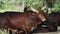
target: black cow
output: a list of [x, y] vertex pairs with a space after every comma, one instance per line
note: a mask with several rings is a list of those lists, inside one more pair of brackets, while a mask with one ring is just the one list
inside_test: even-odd
[[60, 13], [56, 12], [57, 13], [52, 13], [46, 18], [46, 22], [45, 22], [52, 31], [57, 31], [57, 27], [60, 26]]

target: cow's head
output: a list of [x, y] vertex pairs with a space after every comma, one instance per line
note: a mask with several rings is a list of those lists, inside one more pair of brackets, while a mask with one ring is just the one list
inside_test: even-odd
[[31, 10], [37, 13], [39, 18], [42, 22], [46, 20], [46, 19], [42, 10], [35, 10], [35, 9], [31, 7]]

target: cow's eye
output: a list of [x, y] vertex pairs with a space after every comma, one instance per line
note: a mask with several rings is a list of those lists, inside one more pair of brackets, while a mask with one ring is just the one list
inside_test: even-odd
[[33, 16], [36, 14], [32, 13]]

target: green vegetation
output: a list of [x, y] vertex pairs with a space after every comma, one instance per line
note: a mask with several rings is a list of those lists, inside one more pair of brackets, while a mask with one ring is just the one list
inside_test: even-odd
[[7, 10], [16, 10], [17, 8], [16, 7], [21, 5], [18, 5], [22, 3], [18, 1], [21, 1], [19, 0], [0, 0], [0, 12], [3, 11], [3, 12]]
[[[45, 4], [47, 0], [25, 0], [25, 5], [34, 7], [36, 9], [44, 7], [43, 6], [43, 2]], [[51, 7], [52, 11], [56, 12], [59, 11], [60, 11], [60, 0], [53, 0], [55, 1], [52, 8]], [[46, 7], [45, 9], [47, 9]]]
[[[31, 6], [36, 9], [44, 7], [43, 6], [43, 2], [45, 4], [47, 0], [0, 0], [0, 13], [3, 9], [3, 11], [10, 10], [16, 10], [17, 8], [15, 7], [20, 6], [22, 6], [22, 5], [24, 1], [24, 6], [27, 6], [25, 5], [30, 6]], [[54, 4], [53, 5], [52, 11], [59, 11], [60, 9], [60, 0], [55, 0]], [[22, 8], [24, 7], [20, 7]], [[22, 3], [22, 1], [23, 1], [23, 2]]]
[[25, 1], [25, 5], [35, 7], [33, 8], [38, 9], [39, 7], [42, 8], [43, 6], [43, 2], [46, 2], [43, 0], [25, 0], [24, 3]]
[[60, 0], [56, 0], [54, 4], [54, 5], [53, 9], [52, 7], [53, 11], [60, 11]]

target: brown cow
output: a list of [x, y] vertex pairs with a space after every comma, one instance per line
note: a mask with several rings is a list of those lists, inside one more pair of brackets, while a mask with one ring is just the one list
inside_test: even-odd
[[[14, 27], [18, 29], [20, 28], [26, 32], [29, 32], [35, 28], [39, 23], [39, 21], [42, 20], [41, 17], [41, 16], [45, 19], [43, 15], [43, 13], [38, 13], [38, 14], [31, 12], [28, 12], [24, 13], [14, 13], [16, 14], [12, 13], [11, 12], [9, 19], [8, 19], [10, 23], [10, 24], [14, 25], [9, 27], [13, 28]], [[33, 15], [34, 14], [36, 15]], [[26, 33], [26, 34], [27, 34], [28, 33]], [[40, 19], [40, 20], [39, 20], [39, 19]]]
[[[36, 13], [32, 11], [33, 12], [26, 12], [22, 13], [16, 12], [6, 12], [2, 14], [1, 14], [0, 18], [1, 16], [0, 20], [1, 19], [0, 23], [1, 25], [0, 26], [4, 28], [8, 28], [17, 29], [23, 29], [21, 30], [25, 31], [26, 34], [30, 34], [28, 33], [30, 32], [35, 28], [36, 28], [38, 24], [41, 24], [40, 20], [41, 22], [41, 20], [44, 21], [45, 19], [44, 15], [42, 14], [44, 13], [38, 12], [40, 13]], [[29, 9], [29, 11], [30, 11], [30, 10]], [[3, 22], [3, 20], [4, 20], [4, 21]]]

